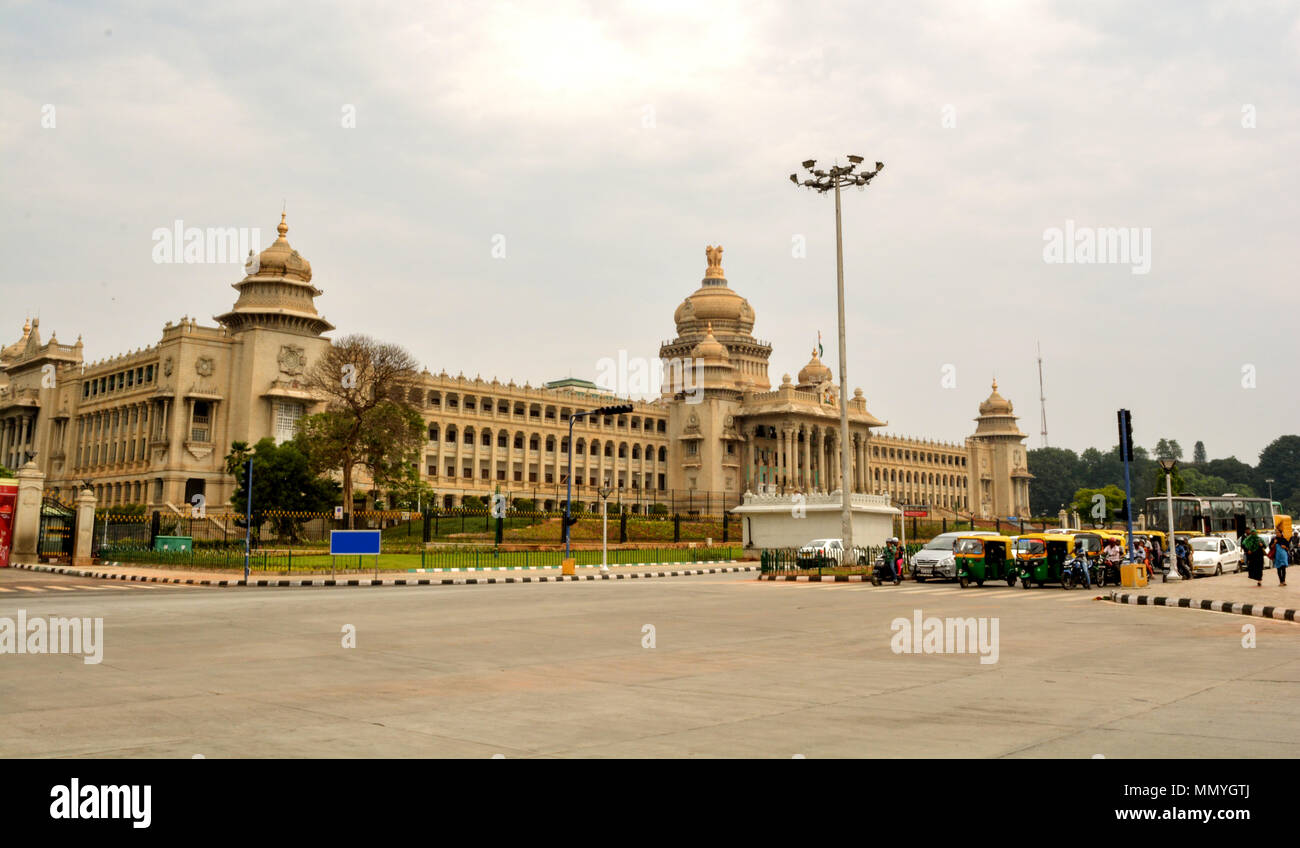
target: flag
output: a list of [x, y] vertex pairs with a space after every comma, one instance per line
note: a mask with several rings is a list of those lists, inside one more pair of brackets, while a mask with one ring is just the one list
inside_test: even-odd
[[820, 359], [824, 357], [824, 351], [821, 340], [821, 334], [818, 330], [818, 358]]

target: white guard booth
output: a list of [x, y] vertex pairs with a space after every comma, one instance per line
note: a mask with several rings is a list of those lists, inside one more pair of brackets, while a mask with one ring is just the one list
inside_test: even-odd
[[[741, 519], [744, 548], [778, 548], [801, 547], [813, 539], [842, 537], [842, 494], [837, 491], [831, 493], [789, 494], [782, 495], [745, 492], [741, 505], [730, 512]], [[860, 546], [881, 546], [894, 532], [894, 521], [902, 512], [891, 504], [886, 495], [854, 494], [850, 496], [854, 544]]]

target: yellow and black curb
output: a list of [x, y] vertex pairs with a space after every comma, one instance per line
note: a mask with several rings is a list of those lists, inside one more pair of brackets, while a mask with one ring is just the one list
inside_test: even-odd
[[28, 570], [88, 578], [185, 585], [221, 587], [247, 586], [252, 587], [361, 586], [400, 586], [479, 585], [526, 583], [551, 583], [608, 580], [641, 579], [747, 572], [758, 570], [758, 565], [638, 572], [614, 572], [569, 576], [562, 575], [449, 578], [381, 578], [373, 579], [351, 578], [275, 578], [253, 579], [177, 578], [100, 571], [62, 566], [17, 564], [12, 567]]
[[1196, 609], [1295, 622], [1300, 620], [1300, 612], [1295, 609], [1263, 604], [1192, 599], [1183, 597], [1178, 598], [1111, 592], [1107, 600], [1118, 603], [1142, 606], [1159, 606]]

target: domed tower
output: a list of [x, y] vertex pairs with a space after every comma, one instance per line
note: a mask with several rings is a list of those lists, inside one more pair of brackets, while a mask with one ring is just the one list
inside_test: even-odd
[[1024, 444], [1027, 434], [1019, 431], [1012, 403], [998, 392], [998, 384], [993, 380], [991, 395], [979, 405], [976, 431], [967, 441], [970, 458], [970, 472], [971, 510], [985, 518], [1029, 517], [1028, 485], [1032, 476], [1028, 471]]
[[812, 357], [807, 365], [799, 371], [797, 388], [804, 389], [812, 389], [829, 382], [833, 382], [832, 370], [821, 361], [815, 348], [812, 352]]
[[318, 408], [320, 401], [306, 386], [306, 375], [332, 343], [322, 334], [335, 328], [318, 313], [313, 299], [323, 293], [312, 284], [312, 265], [288, 244], [286, 216], [283, 212], [276, 241], [255, 257], [250, 254], [244, 279], [232, 285], [240, 294], [231, 310], [215, 319], [230, 333], [229, 391], [220, 401], [228, 411], [227, 440], [242, 440], [252, 444], [268, 434], [280, 442], [292, 438], [297, 421]]
[[720, 396], [735, 400], [739, 400], [740, 392], [736, 386], [735, 371], [726, 348], [716, 340], [711, 323], [706, 326], [706, 337], [692, 349], [693, 386], [705, 396]]
[[277, 228], [278, 238], [257, 256], [250, 255], [245, 279], [231, 285], [240, 293], [231, 311], [215, 318], [235, 334], [254, 328], [258, 328], [316, 337], [335, 328], [316, 311], [314, 298], [324, 293], [311, 284], [312, 274], [311, 264], [289, 245], [286, 237], [288, 229], [284, 212]]
[[[705, 252], [708, 265], [700, 287], [683, 301], [673, 314], [678, 337], [661, 345], [660, 356], [665, 363], [686, 361], [711, 330], [716, 342], [724, 348], [732, 366], [736, 391], [770, 391], [767, 366], [771, 351], [770, 344], [756, 340], [752, 334], [756, 314], [747, 300], [729, 288], [721, 262], [722, 246], [707, 246]], [[671, 379], [665, 379], [665, 394], [672, 394]]]

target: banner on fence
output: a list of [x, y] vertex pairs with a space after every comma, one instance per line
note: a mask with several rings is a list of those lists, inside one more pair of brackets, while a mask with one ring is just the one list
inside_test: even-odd
[[377, 530], [332, 530], [330, 538], [330, 555], [380, 555], [381, 533]]

